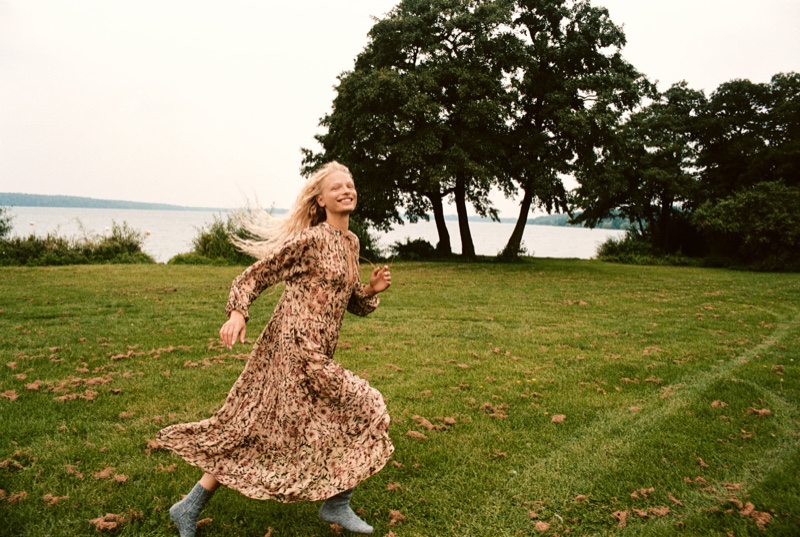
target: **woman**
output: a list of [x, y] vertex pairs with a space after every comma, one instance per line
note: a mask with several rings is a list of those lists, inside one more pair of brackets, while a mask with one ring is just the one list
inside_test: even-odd
[[377, 294], [392, 285], [388, 266], [378, 267], [370, 274], [369, 285], [362, 285], [359, 275], [359, 245], [357, 237], [348, 230], [350, 213], [356, 208], [357, 195], [349, 169], [334, 161], [320, 168], [304, 186], [289, 216], [284, 221], [243, 219], [243, 226], [259, 240], [235, 239], [239, 248], [260, 258], [233, 281], [226, 309], [229, 318], [220, 329], [220, 339], [230, 349], [237, 340], [244, 343], [249, 306], [265, 288], [284, 280], [285, 289], [266, 328], [255, 343], [244, 370], [228, 394], [225, 404], [211, 417], [199, 422], [168, 426], [156, 435], [160, 444], [206, 472], [189, 494], [169, 509], [182, 537], [193, 536], [200, 511], [221, 483], [254, 499], [271, 499], [283, 502], [326, 500], [320, 510], [320, 519], [359, 533], [372, 533], [373, 528], [358, 517], [348, 505], [354, 486], [383, 468], [394, 449], [388, 435], [389, 417], [381, 394], [365, 381], [332, 360], [345, 310], [366, 316], [378, 306]]

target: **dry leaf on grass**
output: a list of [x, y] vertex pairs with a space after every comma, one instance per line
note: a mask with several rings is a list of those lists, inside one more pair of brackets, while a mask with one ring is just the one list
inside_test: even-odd
[[60, 501], [68, 499], [68, 496], [55, 496], [48, 493], [42, 497], [43, 501], [49, 506], [53, 506], [60, 502]]
[[42, 381], [38, 379], [34, 382], [25, 384], [25, 388], [28, 390], [33, 391], [37, 391], [41, 388]]
[[0, 394], [0, 397], [8, 399], [11, 401], [15, 401], [18, 397], [18, 395], [15, 390], [8, 390]]
[[567, 416], [562, 414], [552, 415], [551, 422], [554, 423], [561, 423], [565, 421]]
[[752, 414], [757, 416], [758, 417], [768, 416], [772, 414], [771, 410], [766, 408], [760, 409], [756, 409], [751, 407], [747, 409], [747, 414]]
[[627, 525], [627, 521], [628, 511], [616, 511], [611, 513], [618, 522], [618, 528], [625, 528]]
[[82, 479], [83, 478], [83, 474], [79, 471], [77, 467], [69, 464], [67, 464], [66, 467], [66, 473], [71, 475], [75, 475], [78, 479]]
[[96, 479], [106, 479], [110, 478], [114, 471], [114, 467], [107, 467], [102, 470], [95, 473], [93, 476]]
[[117, 529], [119, 525], [124, 524], [127, 520], [126, 516], [110, 513], [105, 514], [107, 515], [90, 520], [90, 523], [94, 525], [98, 531], [109, 531]]
[[405, 520], [406, 516], [399, 511], [395, 510], [389, 510], [390, 521], [388, 525], [391, 527], [396, 525], [400, 523]]
[[436, 428], [430, 421], [423, 417], [415, 414], [412, 418], [414, 422], [428, 430], [432, 430]]
[[698, 457], [698, 463], [701, 467], [708, 468], [709, 466], [702, 458]]
[[539, 521], [534, 524], [534, 529], [539, 532], [545, 532], [549, 530], [551, 525], [547, 523], [542, 521]]
[[639, 489], [635, 491], [630, 495], [632, 499], [637, 499], [641, 497], [646, 499], [649, 495], [655, 491], [654, 487], [649, 487], [651, 488], [645, 489], [646, 488]]
[[148, 440], [146, 445], [145, 452], [148, 456], [149, 455], [154, 451], [165, 449], [156, 441], [157, 440], [151, 439], [149, 440]]
[[400, 483], [390, 482], [387, 486], [387, 491], [394, 491], [399, 490], [401, 487]]
[[664, 516], [670, 513], [670, 508], [669, 508], [665, 506], [660, 506], [656, 507], [652, 507], [648, 510], [654, 515], [659, 516]]
[[12, 505], [18, 503], [26, 499], [28, 495], [27, 491], [22, 491], [15, 494], [10, 495], [7, 500], [8, 505]]
[[641, 518], [646, 518], [649, 516], [647, 512], [648, 511], [637, 509], [632, 509], [633, 513], [640, 517]]
[[670, 492], [667, 497], [674, 503], [679, 506], [683, 506], [683, 503], [672, 495]]
[[716, 400], [711, 403], [711, 407], [714, 408], [723, 408], [729, 406], [725, 402], [718, 400]]
[[209, 517], [207, 517], [197, 521], [196, 526], [198, 528], [199, 528], [211, 525], [213, 521], [213, 519]]
[[427, 436], [422, 433], [412, 430], [410, 430], [405, 434], [409, 437], [421, 440], [427, 440]]

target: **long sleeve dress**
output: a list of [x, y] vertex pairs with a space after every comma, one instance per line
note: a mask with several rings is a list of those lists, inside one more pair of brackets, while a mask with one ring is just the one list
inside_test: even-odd
[[286, 287], [266, 328], [257, 339], [245, 367], [229, 393], [223, 406], [207, 420], [168, 426], [157, 434], [158, 443], [213, 476], [222, 484], [255, 499], [270, 499], [286, 502], [325, 499], [350, 488], [379, 471], [385, 465], [394, 449], [388, 435], [389, 417], [381, 394], [364, 380], [335, 362], [333, 356], [345, 310], [364, 316], [379, 306], [377, 296], [367, 297], [358, 272], [359, 246], [357, 237], [322, 222], [286, 241], [275, 253], [253, 264], [233, 281], [226, 309], [228, 314], [235, 309], [247, 314], [249, 306], [263, 290], [283, 280]]

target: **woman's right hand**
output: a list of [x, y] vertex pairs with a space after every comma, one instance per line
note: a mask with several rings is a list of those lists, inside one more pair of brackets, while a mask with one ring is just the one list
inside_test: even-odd
[[230, 349], [231, 349], [237, 340], [238, 339], [241, 343], [245, 342], [246, 327], [245, 316], [240, 312], [236, 310], [231, 312], [229, 319], [222, 325], [219, 333], [222, 343]]

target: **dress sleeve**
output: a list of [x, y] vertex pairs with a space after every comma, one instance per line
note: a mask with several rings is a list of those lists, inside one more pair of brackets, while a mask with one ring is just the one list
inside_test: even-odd
[[350, 313], [361, 316], [365, 316], [374, 311], [379, 306], [379, 299], [377, 295], [367, 296], [364, 291], [365, 287], [359, 280], [355, 285], [348, 304], [347, 309]]
[[[354, 284], [350, 298], [347, 307], [347, 311], [358, 316], [365, 316], [374, 311], [378, 306], [380, 301], [377, 295], [367, 296], [364, 291], [366, 287], [358, 278]], [[353, 233], [352, 238], [354, 246], [354, 253], [356, 269], [356, 274], [360, 273], [358, 269], [359, 265], [359, 254], [360, 246], [357, 238]]]
[[233, 280], [225, 310], [229, 318], [232, 311], [237, 310], [244, 314], [245, 320], [249, 320], [249, 307], [262, 291], [279, 282], [293, 278], [307, 270], [307, 264], [303, 262], [308, 250], [310, 238], [307, 233], [302, 233], [288, 239], [273, 253], [251, 265]]

